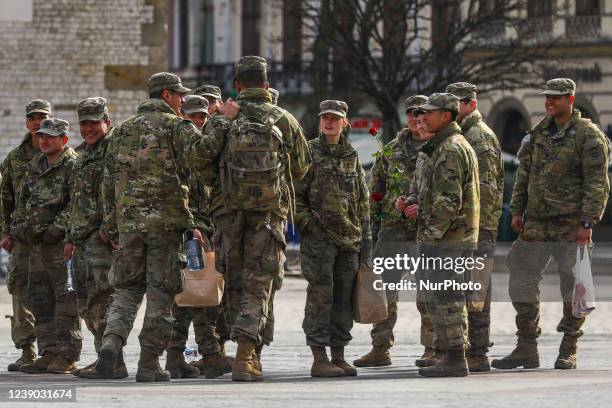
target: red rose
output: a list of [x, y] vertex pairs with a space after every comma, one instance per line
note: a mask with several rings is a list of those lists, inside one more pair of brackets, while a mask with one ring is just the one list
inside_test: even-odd
[[380, 192], [373, 192], [371, 195], [371, 199], [375, 202], [381, 202], [383, 198], [383, 194]]
[[378, 133], [378, 129], [374, 127], [373, 127], [369, 129], [369, 134], [373, 136], [376, 136]]

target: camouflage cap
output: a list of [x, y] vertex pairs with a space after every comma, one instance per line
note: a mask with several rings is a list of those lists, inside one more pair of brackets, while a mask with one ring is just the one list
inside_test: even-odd
[[405, 108], [406, 112], [413, 110], [417, 108], [421, 105], [427, 102], [428, 98], [427, 96], [423, 95], [414, 95], [407, 98], [406, 97], [405, 104]]
[[206, 96], [217, 99], [221, 99], [222, 95], [221, 94], [221, 89], [214, 85], [206, 84], [198, 87], [192, 91], [192, 94], [201, 96], [206, 97]]
[[150, 93], [162, 91], [165, 89], [181, 93], [186, 93], [190, 92], [190, 89], [183, 86], [180, 77], [172, 73], [165, 72], [161, 72], [153, 75], [148, 79], [147, 84]]
[[576, 83], [571, 79], [567, 78], [556, 78], [549, 80], [546, 84], [546, 89], [540, 94], [547, 95], [575, 95]]
[[347, 115], [348, 110], [348, 106], [346, 102], [337, 100], [325, 100], [320, 103], [320, 109], [319, 116], [329, 113], [336, 115], [340, 117], [345, 118]]
[[235, 65], [235, 75], [239, 75], [241, 73], [251, 71], [262, 71], [265, 73], [267, 70], [267, 61], [263, 57], [257, 56], [243, 56]]
[[456, 96], [461, 100], [466, 98], [475, 99], [477, 98], [477, 87], [471, 83], [465, 82], [459, 82], [448, 85], [446, 88], [446, 92], [450, 93]]
[[208, 115], [208, 111], [209, 103], [207, 99], [202, 96], [196, 95], [189, 95], [184, 97], [184, 101], [181, 107], [184, 113], [191, 114], [200, 112]]
[[275, 105], [277, 105], [279, 96], [279, 91], [273, 88], [268, 88], [268, 92], [271, 94], [272, 98], [272, 103]]
[[445, 109], [443, 110], [448, 110], [458, 112], [459, 108], [459, 98], [451, 93], [435, 93], [430, 95], [426, 103], [418, 107], [418, 109], [427, 111]]
[[69, 130], [69, 122], [58, 118], [49, 118], [51, 119], [46, 119], [41, 122], [41, 126], [37, 133], [42, 133], [47, 134], [53, 136], [67, 135]]
[[108, 111], [106, 103], [106, 99], [102, 97], [92, 97], [81, 100], [76, 106], [76, 109], [78, 114], [78, 118], [79, 122], [86, 121], [99, 121], [104, 119], [105, 115], [108, 115]]
[[51, 115], [51, 104], [44, 100], [40, 99], [36, 99], [31, 101], [25, 106], [26, 116], [35, 113], [43, 113]]

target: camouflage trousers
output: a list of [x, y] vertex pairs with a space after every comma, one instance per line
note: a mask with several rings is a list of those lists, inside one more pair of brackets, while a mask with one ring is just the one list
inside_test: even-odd
[[302, 274], [308, 282], [305, 315], [302, 326], [305, 333], [307, 346], [345, 347], [352, 338], [350, 332], [353, 326], [352, 296], [356, 275], [359, 265], [359, 253], [343, 250], [326, 238], [326, 234], [319, 227], [314, 227], [303, 236], [300, 247], [301, 257]]
[[172, 314], [175, 319], [171, 338], [168, 349], [174, 348], [184, 352], [189, 335], [189, 327], [193, 321], [195, 339], [198, 346], [198, 352], [203, 356], [208, 356], [220, 352], [221, 348], [221, 339], [216, 329], [217, 325], [217, 321], [222, 313], [222, 307], [192, 308], [180, 307], [175, 304], [172, 309]]
[[107, 322], [107, 313], [114, 292], [108, 281], [108, 274], [112, 264], [113, 256], [111, 246], [102, 242], [97, 230], [87, 238], [83, 244], [76, 247], [73, 256], [73, 272], [75, 276], [79, 313], [80, 317], [84, 320], [87, 327], [94, 337], [94, 345], [97, 353], [100, 349]]
[[54, 244], [39, 243], [32, 246], [29, 261], [28, 297], [30, 306], [35, 319], [35, 328], [40, 356], [49, 351], [62, 356], [69, 361], [79, 361], [82, 345], [82, 337], [75, 290], [69, 291], [67, 283], [68, 279], [67, 269], [63, 257], [64, 243], [61, 241]]
[[[466, 298], [465, 290], [452, 288], [425, 290], [425, 296], [427, 304], [427, 310], [430, 314], [434, 332], [434, 345], [437, 350], [462, 349], [468, 349], [468, 328]], [[452, 269], [447, 269], [435, 267], [423, 270], [423, 279], [431, 284], [441, 284], [448, 280], [461, 283], [465, 280], [464, 274], [458, 274]], [[469, 252], [453, 249], [428, 246], [421, 251], [425, 257], [456, 258], [470, 256]]]
[[250, 338], [258, 344], [272, 342], [273, 322], [271, 315], [274, 283], [283, 273], [285, 240], [283, 231], [284, 220], [273, 214], [259, 212], [235, 211], [216, 218], [217, 235], [215, 240], [216, 262], [217, 270], [224, 274], [226, 295], [224, 305], [226, 316], [226, 323], [231, 326], [231, 339], [235, 340], [242, 336]]
[[571, 304], [574, 282], [572, 271], [576, 259], [577, 243], [575, 242], [577, 229], [579, 222], [579, 216], [564, 216], [551, 219], [543, 219], [527, 218], [523, 229], [508, 255], [506, 262], [510, 271], [509, 292], [514, 307], [517, 313], [516, 318], [517, 334], [520, 339], [536, 339], [542, 333], [539, 326], [540, 312], [540, 299], [539, 284], [543, 277], [543, 273], [553, 257], [555, 259], [560, 280], [560, 287], [563, 300], [563, 316], [556, 330], [572, 337], [580, 337], [583, 333], [581, 329], [585, 319], [573, 317], [571, 310]]
[[474, 257], [481, 257], [486, 258], [488, 275], [486, 284], [488, 288], [484, 303], [483, 309], [479, 311], [468, 310], [468, 335], [470, 346], [468, 353], [473, 356], [481, 356], [487, 354], [492, 343], [490, 343], [490, 321], [491, 299], [491, 275], [493, 264], [493, 258], [495, 250], [497, 231], [489, 230], [481, 230], [479, 233], [479, 239], [478, 248], [474, 253]]
[[[407, 253], [409, 256], [414, 255], [416, 243], [416, 232], [409, 232], [402, 229], [394, 228], [382, 228], [379, 232], [375, 248], [374, 247], [373, 257], [393, 257]], [[386, 290], [387, 302], [388, 318], [380, 323], [374, 324], [371, 331], [372, 345], [387, 348], [391, 348], [394, 343], [394, 335], [393, 330], [397, 321], [398, 301], [398, 291]], [[392, 276], [383, 273], [383, 279], [387, 282], [398, 282], [403, 278], [403, 273]], [[424, 331], [427, 331], [427, 327], [421, 327], [421, 336], [423, 339]], [[433, 338], [433, 332], [430, 325], [429, 330]]]
[[28, 301], [28, 276], [30, 247], [14, 239], [13, 240], [13, 247], [10, 256], [6, 281], [8, 291], [12, 299], [12, 315], [7, 315], [11, 323], [11, 336], [16, 348], [20, 349], [33, 343], [37, 340], [34, 328], [34, 317], [30, 309]]
[[114, 334], [122, 339], [124, 345], [132, 329], [135, 317], [146, 294], [147, 302], [143, 326], [139, 336], [140, 345], [142, 350], [161, 356], [167, 347], [171, 337], [174, 321], [171, 310], [174, 303], [174, 295], [182, 291], [184, 283], [182, 269], [186, 268], [186, 258], [181, 248], [182, 240], [182, 231], [165, 231], [161, 232], [137, 233], [133, 232], [119, 234], [119, 250], [113, 252], [113, 265], [109, 274], [109, 281], [115, 289], [115, 294], [108, 311], [106, 329], [104, 335]]

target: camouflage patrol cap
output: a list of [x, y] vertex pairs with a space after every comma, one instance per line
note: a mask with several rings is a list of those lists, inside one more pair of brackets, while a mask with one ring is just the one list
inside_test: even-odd
[[318, 115], [321, 116], [327, 113], [330, 113], [338, 116], [344, 118], [347, 116], [348, 106], [346, 102], [337, 100], [325, 100], [320, 103], [320, 111]]
[[192, 94], [201, 96], [206, 97], [206, 96], [217, 99], [221, 99], [222, 95], [221, 94], [221, 89], [218, 87], [214, 85], [205, 84], [198, 87], [192, 91]]
[[547, 95], [575, 95], [576, 83], [571, 79], [567, 78], [555, 78], [547, 81], [545, 90], [540, 94]]
[[183, 86], [180, 77], [172, 73], [165, 72], [161, 72], [153, 75], [148, 79], [147, 84], [150, 93], [155, 92], [163, 91], [165, 89], [173, 91], [180, 93], [186, 93], [190, 92], [190, 89]]
[[76, 106], [76, 109], [78, 114], [78, 118], [79, 122], [86, 121], [99, 121], [104, 119], [105, 115], [108, 115], [108, 111], [106, 103], [106, 99], [102, 97], [92, 97], [81, 100]]
[[459, 98], [451, 93], [435, 93], [430, 95], [426, 103], [418, 107], [419, 110], [431, 111], [432, 110], [438, 110], [442, 109], [451, 111], [458, 112], [459, 108]]
[[235, 76], [236, 76], [244, 72], [255, 71], [262, 71], [265, 73], [267, 70], [267, 61], [263, 57], [257, 56], [243, 56], [235, 65]]
[[458, 97], [460, 100], [469, 98], [472, 99], [477, 99], [477, 87], [471, 83], [465, 82], [458, 82], [450, 84], [446, 87], [446, 92], [450, 93]]
[[413, 110], [417, 108], [421, 105], [427, 102], [428, 98], [427, 96], [423, 95], [414, 95], [405, 99], [405, 111], [407, 112]]
[[188, 114], [198, 113], [199, 112], [204, 113], [208, 115], [208, 111], [209, 103], [207, 99], [202, 96], [196, 95], [189, 95], [184, 97], [184, 102], [181, 107], [183, 111]]
[[44, 100], [40, 99], [36, 99], [31, 101], [25, 106], [26, 116], [35, 113], [42, 113], [46, 114], [51, 115], [51, 104]]
[[47, 134], [53, 136], [67, 135], [69, 128], [69, 122], [58, 118], [49, 118], [51, 119], [46, 119], [41, 122], [41, 126], [37, 133], [42, 133]]
[[279, 91], [273, 88], [268, 88], [268, 92], [271, 94], [272, 98], [272, 103], [275, 105], [277, 105], [279, 96]]

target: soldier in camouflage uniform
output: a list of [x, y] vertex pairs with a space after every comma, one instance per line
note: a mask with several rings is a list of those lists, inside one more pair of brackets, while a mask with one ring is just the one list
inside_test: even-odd
[[[407, 247], [415, 248], [417, 228], [416, 221], [402, 217], [395, 208], [396, 199], [403, 194], [407, 194], [407, 190], [401, 183], [411, 179], [414, 172], [419, 149], [423, 144], [416, 129], [416, 121], [415, 108], [427, 101], [427, 96], [415, 95], [406, 99], [405, 106], [408, 127], [398, 132], [397, 137], [388, 143], [384, 151], [379, 152], [371, 172], [370, 189], [374, 198], [378, 192], [383, 198], [371, 203], [372, 235], [376, 243], [374, 250], [374, 257], [393, 257], [399, 252], [405, 252]], [[353, 363], [360, 367], [387, 366], [391, 364], [389, 349], [393, 346], [394, 340], [393, 329], [397, 320], [397, 311], [398, 295], [397, 291], [387, 291], [388, 309], [388, 317], [385, 321], [375, 324], [371, 332], [373, 349], [367, 354]], [[433, 334], [423, 302], [418, 302], [419, 309], [426, 312], [421, 314], [422, 318], [421, 343], [426, 347], [425, 355], [418, 361], [418, 365], [424, 364], [420, 361], [433, 355]], [[398, 282], [402, 276], [383, 276], [388, 281]]]
[[17, 240], [12, 233], [11, 227], [29, 161], [39, 152], [39, 141], [36, 133], [40, 128], [40, 123], [51, 115], [51, 105], [45, 100], [32, 100], [26, 106], [26, 124], [28, 131], [20, 145], [11, 151], [4, 160], [0, 168], [2, 176], [2, 193], [1, 197], [2, 211], [2, 247], [11, 254], [8, 269], [6, 284], [12, 299], [13, 314], [11, 317], [11, 335], [16, 348], [22, 349], [22, 356], [15, 362], [8, 365], [8, 371], [19, 371], [22, 365], [32, 363], [36, 357], [36, 353], [34, 345], [36, 338], [34, 327], [34, 317], [27, 302], [27, 282], [30, 246], [24, 242]]
[[208, 108], [208, 113], [211, 115], [215, 115], [223, 105], [222, 100], [221, 90], [218, 86], [207, 84], [205, 84], [198, 87], [192, 91], [192, 94], [195, 95], [204, 97], [209, 103]]
[[190, 91], [183, 86], [179, 77], [170, 73], [157, 73], [148, 80], [150, 99], [140, 105], [136, 114], [117, 127], [108, 146], [103, 183], [104, 221], [100, 229], [113, 241], [116, 248], [109, 279], [116, 292], [109, 309], [103, 343], [95, 369], [102, 378], [112, 378], [118, 356], [129, 335], [143, 296], [148, 295], [145, 322], [139, 337], [141, 348], [136, 381], [170, 381], [170, 374], [159, 366], [159, 357], [167, 347], [171, 336], [173, 320], [171, 312], [175, 294], [183, 289], [182, 269], [186, 266], [186, 258], [181, 248], [183, 232], [193, 230], [194, 236], [201, 241], [201, 233], [196, 229], [188, 204], [188, 188], [181, 183], [191, 166], [199, 166], [199, 161], [190, 153], [199, 152], [203, 158], [209, 150], [220, 149], [225, 140], [204, 139], [193, 123], [178, 117], [184, 94]]
[[273, 105], [271, 96], [268, 91], [266, 60], [260, 57], [248, 56], [237, 61], [235, 72], [235, 83], [238, 93], [239, 114], [231, 116], [226, 110], [236, 102], [226, 102], [224, 116], [213, 116], [204, 130], [204, 137], [213, 136], [222, 139], [227, 137], [228, 142], [217, 158], [219, 164], [200, 174], [213, 188], [211, 208], [218, 232], [215, 240], [217, 267], [225, 275], [227, 296], [227, 323], [232, 325], [231, 339], [238, 342], [237, 354], [232, 369], [232, 380], [237, 381], [256, 381], [264, 379], [258, 359], [254, 359], [257, 345], [262, 343], [262, 334], [268, 314], [268, 305], [273, 281], [282, 271], [285, 244], [284, 223], [292, 206], [293, 182], [301, 180], [307, 169], [310, 160], [308, 148], [301, 126], [290, 113]]
[[467, 354], [468, 365], [471, 372], [491, 371], [487, 355], [490, 342], [491, 275], [499, 220], [502, 211], [504, 179], [503, 162], [501, 156], [501, 149], [497, 136], [484, 122], [480, 113], [477, 108], [477, 86], [464, 82], [447, 85], [446, 91], [455, 95], [460, 99], [460, 106], [457, 120], [461, 127], [462, 133], [476, 152], [478, 163], [480, 186], [480, 218], [478, 247], [473, 256], [486, 258], [485, 276], [479, 279], [486, 279], [482, 282], [488, 289], [483, 300], [482, 310], [471, 310], [468, 304], [469, 339], [470, 347]]
[[564, 334], [554, 366], [558, 369], [576, 369], [577, 340], [583, 333], [581, 329], [585, 319], [573, 317], [571, 304], [574, 281], [572, 273], [578, 245], [591, 244], [592, 226], [600, 220], [605, 208], [610, 189], [608, 177], [609, 144], [607, 138], [600, 129], [589, 120], [581, 118], [580, 112], [573, 108], [575, 83], [569, 78], [557, 78], [547, 82], [544, 92], [547, 115], [529, 131], [523, 141], [518, 153], [520, 164], [517, 172], [510, 206], [512, 213], [512, 227], [520, 234], [507, 257], [507, 264], [510, 270], [510, 296], [517, 313], [516, 319], [518, 340], [516, 348], [506, 357], [491, 362], [493, 367], [503, 369], [519, 367], [534, 368], [540, 366], [536, 340], [540, 334], [539, 320], [540, 314], [538, 285], [542, 278], [543, 271], [553, 256], [557, 263], [563, 302], [563, 316], [556, 330]]
[[[312, 377], [356, 376], [358, 372], [344, 360], [344, 348], [353, 337], [349, 334], [353, 324], [352, 294], [358, 268], [371, 266], [372, 243], [370, 230], [369, 195], [364, 172], [358, 159], [357, 153], [342, 133], [348, 125], [347, 117], [348, 105], [342, 101], [327, 100], [320, 103], [320, 137], [309, 142], [313, 158], [312, 166], [298, 187], [296, 195], [297, 213], [296, 220], [300, 229], [301, 241], [302, 272], [308, 283], [305, 315], [302, 326], [306, 335], [306, 341], [313, 353]], [[332, 359], [330, 364], [325, 348], [330, 346]]]
[[[76, 106], [80, 127], [80, 133], [84, 141], [78, 150], [80, 152], [75, 165], [72, 177], [69, 224], [64, 249], [65, 257], [72, 257], [72, 264], [75, 277], [77, 295], [79, 306], [79, 313], [94, 336], [94, 344], [96, 352], [100, 351], [103, 336], [107, 323], [106, 318], [113, 292], [108, 280], [108, 275], [112, 262], [112, 247], [107, 236], [100, 232], [103, 216], [102, 194], [101, 190], [106, 151], [112, 132], [112, 123], [109, 116], [105, 99], [100, 97], [82, 99]], [[85, 378], [98, 378], [98, 374], [95, 370], [96, 360], [85, 367], [74, 371], [74, 375]], [[113, 379], [126, 378], [128, 374], [123, 357], [120, 352]]]
[[21, 371], [32, 374], [49, 372], [61, 374], [70, 373], [76, 369], [76, 363], [80, 356], [82, 344], [76, 294], [69, 282], [69, 277], [65, 261], [63, 240], [68, 226], [70, 191], [70, 178], [72, 174], [77, 154], [68, 145], [68, 122], [56, 118], [44, 120], [38, 132], [41, 153], [37, 154], [28, 164], [28, 169], [11, 229], [16, 238], [32, 245], [29, 260], [28, 297], [35, 319], [35, 329], [41, 357], [34, 362], [21, 366]]
[[[473, 149], [461, 133], [461, 129], [455, 121], [459, 110], [459, 99], [450, 93], [437, 93], [430, 96], [428, 102], [418, 108], [427, 112], [424, 118], [428, 130], [436, 133], [422, 148], [425, 159], [417, 173], [423, 180], [419, 182], [418, 203], [405, 206], [403, 210], [406, 217], [413, 217], [418, 214], [420, 250], [426, 258], [446, 258], [455, 259], [469, 257], [477, 244], [479, 219], [479, 183], [477, 158]], [[427, 306], [434, 326], [436, 349], [445, 353], [436, 365], [419, 369], [419, 374], [426, 377], [468, 376], [468, 368], [465, 353], [467, 346], [467, 324], [466, 293], [459, 287], [426, 290]], [[459, 283], [464, 281], [464, 274], [453, 268], [436, 267], [435, 263], [423, 269], [425, 282], [440, 283], [449, 280]]]

